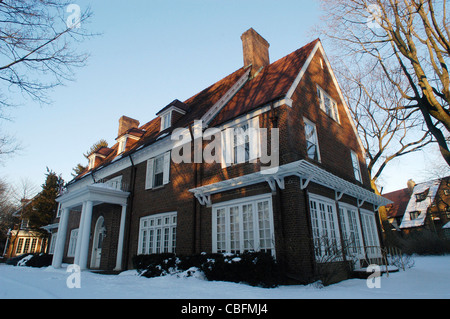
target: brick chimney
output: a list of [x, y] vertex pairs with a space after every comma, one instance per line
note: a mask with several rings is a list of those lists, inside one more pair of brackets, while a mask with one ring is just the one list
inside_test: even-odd
[[254, 76], [259, 72], [261, 68], [266, 66], [270, 64], [269, 54], [269, 50], [270, 44], [260, 35], [252, 28], [243, 33], [241, 39], [243, 44], [244, 68], [252, 64], [252, 70], [250, 76]]
[[126, 116], [122, 116], [119, 120], [119, 124], [118, 135], [119, 136], [123, 135], [125, 132], [132, 128], [138, 128], [140, 122], [137, 120], [130, 118]]

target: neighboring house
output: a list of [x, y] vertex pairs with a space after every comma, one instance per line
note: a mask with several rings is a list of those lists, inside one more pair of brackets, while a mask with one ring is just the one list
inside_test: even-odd
[[22, 215], [23, 210], [33, 201], [31, 200], [22, 200], [22, 207], [12, 214], [20, 220], [19, 224], [14, 226], [14, 229], [9, 230], [5, 247], [3, 254], [4, 258], [10, 258], [29, 253], [45, 253], [47, 250], [47, 236], [41, 232], [34, 230], [29, 227], [28, 219], [24, 218]]
[[382, 195], [393, 202], [390, 204], [386, 205], [386, 210], [387, 218], [388, 222], [392, 225], [395, 230], [400, 231], [399, 227], [403, 219], [404, 213], [410, 199], [411, 195], [411, 191], [409, 188], [406, 188], [384, 194]]
[[[387, 206], [387, 215], [393, 225], [399, 230], [405, 233], [409, 233], [426, 229], [444, 238], [449, 238], [450, 206], [450, 176], [445, 178], [433, 180], [413, 185], [410, 189], [406, 188], [401, 190], [382, 195], [390, 200], [394, 203]], [[392, 220], [398, 218], [397, 222]]]
[[67, 184], [65, 192], [59, 196], [58, 227], [52, 230], [55, 241], [53, 267], [60, 267], [62, 262], [75, 263], [83, 269], [121, 270], [132, 267], [132, 257], [137, 254], [173, 252], [179, 255], [252, 251], [265, 251], [272, 254], [290, 277], [306, 282], [312, 279], [320, 263], [347, 243], [343, 259], [374, 260], [380, 257], [380, 230], [377, 208], [390, 202], [371, 191], [363, 150], [353, 122], [321, 43], [318, 39], [272, 64], [269, 60], [269, 43], [251, 28], [243, 34], [244, 66], [185, 101], [175, 100], [158, 112], [156, 118], [141, 126], [138, 121], [124, 116], [120, 118], [117, 143], [110, 148], [101, 148], [89, 155], [89, 168]]

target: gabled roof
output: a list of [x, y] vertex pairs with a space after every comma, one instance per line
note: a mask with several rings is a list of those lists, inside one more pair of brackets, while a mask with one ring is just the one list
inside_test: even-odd
[[[215, 116], [209, 126], [217, 126], [257, 108], [266, 105], [271, 102], [281, 99], [286, 96], [298, 77], [299, 73], [306, 64], [314, 49], [321, 40], [317, 39], [303, 47], [263, 68], [254, 78], [250, 79], [239, 89]], [[154, 143], [164, 134], [171, 133], [173, 129], [191, 125], [196, 120], [200, 120], [204, 114], [224, 96], [248, 71], [248, 67], [242, 67], [234, 72], [183, 102], [175, 100], [160, 110], [158, 114], [175, 105], [187, 112], [177, 122], [163, 132], [160, 131], [161, 124], [159, 116], [139, 127], [137, 131], [144, 132], [138, 141], [130, 141], [125, 151], [121, 156], [125, 157], [132, 152]], [[112, 150], [102, 162], [101, 167], [106, 166], [117, 158], [118, 142], [110, 148]], [[90, 170], [86, 170], [74, 179], [74, 182], [87, 174]]]
[[[427, 213], [428, 208], [434, 201], [435, 196], [439, 188], [441, 181], [442, 180], [438, 179], [418, 184], [416, 184], [405, 211], [400, 228], [408, 228], [421, 226], [424, 224]], [[417, 218], [411, 220], [411, 212], [418, 212], [419, 214]], [[421, 199], [415, 196], [424, 193], [426, 194], [425, 198]]]
[[248, 112], [256, 108], [282, 98], [285, 97], [311, 53], [314, 48], [320, 39], [317, 39], [290, 54], [267, 66], [253, 79], [247, 82], [242, 88], [229, 102], [216, 117], [210, 125], [218, 125]]
[[387, 217], [390, 218], [401, 217], [404, 215], [406, 207], [409, 201], [410, 197], [410, 192], [408, 188], [404, 188], [399, 190], [384, 194], [382, 196], [392, 201], [394, 203], [387, 205], [386, 204], [387, 212]]

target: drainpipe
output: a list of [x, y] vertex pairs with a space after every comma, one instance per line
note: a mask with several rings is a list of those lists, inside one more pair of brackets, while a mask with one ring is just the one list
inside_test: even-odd
[[127, 205], [127, 211], [126, 226], [125, 228], [127, 232], [126, 240], [127, 242], [126, 246], [128, 246], [128, 247], [125, 251], [125, 263], [124, 270], [128, 270], [128, 265], [130, 253], [131, 233], [130, 226], [131, 228], [131, 217], [133, 209], [134, 195], [135, 188], [136, 172], [137, 169], [132, 159], [131, 153], [128, 157], [129, 157], [131, 165], [130, 182], [130, 188], [129, 190], [130, 194], [129, 201], [129, 205]]
[[[198, 206], [197, 199], [194, 195], [193, 200], [193, 228], [192, 233], [193, 237], [192, 250], [192, 254], [196, 254], [197, 228], [197, 208]], [[198, 187], [198, 163], [195, 163], [195, 160], [193, 164], [194, 166], [194, 188]], [[194, 142], [194, 137], [192, 129], [192, 125], [189, 125], [189, 130], [191, 137], [191, 141]], [[192, 144], [194, 148], [196, 143], [192, 143]], [[194, 149], [195, 152], [195, 147]], [[192, 161], [192, 156], [191, 159]]]

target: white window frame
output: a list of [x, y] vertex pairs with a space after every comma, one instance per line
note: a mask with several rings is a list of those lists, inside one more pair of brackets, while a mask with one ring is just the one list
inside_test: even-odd
[[59, 218], [61, 215], [61, 203], [58, 203], [58, 205], [56, 217]]
[[71, 230], [68, 249], [67, 256], [68, 257], [73, 257], [75, 256], [76, 246], [77, 241], [79, 232], [79, 228], [77, 228], [72, 230]]
[[[145, 184], [145, 190], [162, 187], [170, 182], [170, 164], [171, 160], [170, 155], [170, 151], [165, 153], [164, 153], [148, 160], [147, 161], [146, 175]], [[155, 185], [155, 161], [158, 159], [163, 161], [163, 181], [162, 185]]]
[[361, 215], [362, 226], [363, 234], [365, 242], [365, 247], [366, 253], [368, 258], [377, 258], [381, 257], [380, 243], [376, 224], [376, 220], [375, 213], [370, 211], [361, 209], [360, 211]]
[[161, 126], [160, 131], [163, 131], [168, 128], [171, 127], [171, 123], [172, 111], [169, 111], [165, 113], [160, 115], [161, 119]]
[[[318, 135], [317, 130], [315, 123], [304, 117], [305, 130], [306, 150], [307, 157], [316, 161], [321, 162], [321, 158], [320, 151]], [[308, 142], [312, 144], [314, 144], [316, 148], [317, 158], [317, 159], [314, 158], [309, 155], [308, 150]], [[307, 125], [313, 128], [313, 132], [312, 139], [308, 138], [307, 133], [306, 125], [307, 127]], [[315, 144], [314, 143], [313, 140], [315, 140]]]
[[20, 237], [18, 240], [18, 243], [16, 247], [16, 254], [21, 254], [23, 250], [24, 242], [25, 241], [24, 237]]
[[[264, 194], [255, 196], [242, 198], [235, 200], [219, 203], [212, 206], [212, 249], [213, 253], [219, 253], [253, 251], [269, 251], [275, 257], [275, 244], [273, 219], [272, 194]], [[251, 218], [245, 214], [245, 210], [248, 214], [250, 206], [252, 211]], [[260, 206], [265, 206], [263, 211], [259, 210]], [[261, 214], [268, 214], [261, 219]], [[262, 221], [263, 228], [259, 229]], [[220, 223], [217, 222], [220, 217]], [[267, 211], [264, 210], [267, 206]]]
[[127, 136], [122, 136], [122, 137], [118, 139], [118, 149], [117, 153], [118, 155], [123, 153], [124, 152], [125, 152], [127, 140]]
[[339, 214], [341, 225], [342, 234], [342, 238], [350, 244], [345, 243], [347, 258], [352, 256], [360, 259], [364, 258], [364, 243], [362, 233], [362, 229], [360, 223], [358, 208], [349, 204], [345, 203], [339, 202]]
[[[338, 123], [340, 123], [337, 102], [323, 89], [318, 85], [316, 85], [317, 87], [317, 93], [319, 98], [320, 104], [320, 109], [327, 114], [327, 115]], [[330, 104], [328, 107], [326, 102], [327, 98]]]
[[51, 254], [54, 254], [54, 252], [56, 244], [58, 232], [55, 232], [51, 234], [50, 244], [49, 247], [49, 252], [47, 253]]
[[91, 155], [90, 155], [88, 159], [89, 159], [88, 168], [88, 169], [92, 169], [95, 165], [95, 155], [93, 154]]
[[314, 254], [317, 262], [324, 262], [340, 260], [342, 259], [341, 250], [341, 245], [339, 227], [335, 201], [331, 199], [315, 194], [310, 194], [309, 197], [310, 212], [314, 249]]
[[359, 182], [362, 182], [362, 178], [360, 166], [359, 159], [357, 153], [352, 150], [351, 151], [351, 158], [354, 174], [355, 179]]
[[176, 245], [177, 212], [166, 212], [168, 213], [163, 213], [146, 216], [140, 219], [138, 249], [138, 254], [140, 255], [144, 254], [171, 253], [175, 253]]
[[259, 115], [252, 118], [237, 121], [230, 126], [227, 126], [221, 133], [221, 148], [222, 146], [221, 163], [223, 168], [236, 164], [247, 163], [245, 162], [256, 163], [257, 159], [261, 156], [261, 145], [260, 136]]

